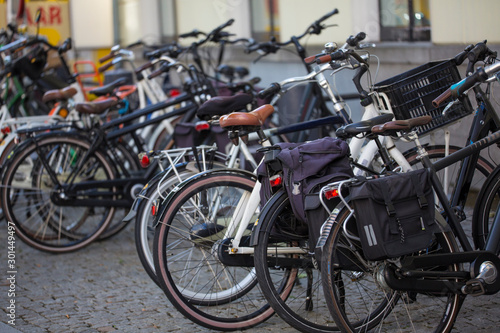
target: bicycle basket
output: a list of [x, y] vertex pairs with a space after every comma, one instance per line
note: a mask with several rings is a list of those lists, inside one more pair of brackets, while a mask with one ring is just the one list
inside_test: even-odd
[[378, 83], [374, 87], [375, 92], [385, 93], [389, 99], [396, 119], [403, 120], [426, 115], [432, 116], [433, 120], [428, 124], [417, 129], [417, 133], [421, 135], [457, 120], [470, 114], [473, 110], [470, 100], [465, 96], [460, 99], [461, 103], [454, 104], [448, 112], [446, 116], [442, 116], [442, 112], [446, 106], [446, 103], [436, 109], [432, 104], [432, 100], [437, 97], [453, 84], [461, 80], [460, 75], [454, 61], [452, 60], [431, 62]]

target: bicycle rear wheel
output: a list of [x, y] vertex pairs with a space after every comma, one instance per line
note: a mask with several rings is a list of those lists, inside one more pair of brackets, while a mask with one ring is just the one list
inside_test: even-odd
[[255, 179], [241, 172], [227, 171], [209, 173], [184, 186], [169, 201], [168, 206], [155, 231], [154, 250], [154, 264], [160, 285], [171, 303], [185, 316], [197, 324], [213, 329], [226, 331], [249, 328], [266, 320], [274, 313], [268, 304], [258, 285], [253, 264], [243, 265], [243, 257], [236, 256], [232, 265], [223, 264], [220, 256], [227, 257], [226, 245], [232, 239], [225, 239], [225, 233], [238, 203], [243, 196], [249, 194], [255, 184]]
[[[113, 200], [108, 188], [91, 188], [74, 198], [65, 198], [62, 188], [68, 186], [69, 176], [74, 177], [74, 182], [103, 181], [114, 179], [113, 169], [103, 154], [96, 152], [86, 157], [90, 144], [81, 138], [64, 134], [47, 135], [44, 139], [30, 140], [19, 146], [7, 163], [2, 179], [1, 200], [7, 220], [15, 223], [17, 235], [28, 244], [40, 250], [58, 253], [73, 251], [82, 248], [94, 240], [106, 229], [112, 218], [115, 210], [111, 207], [78, 207], [71, 204], [72, 199], [83, 199], [89, 197], [100, 200]], [[83, 165], [78, 173], [73, 173], [79, 165]], [[56, 197], [61, 200], [57, 203]]]
[[[450, 292], [435, 293], [395, 291], [387, 285], [385, 276], [388, 265], [398, 265], [400, 260], [369, 261], [364, 258], [359, 239], [356, 239], [357, 231], [356, 222], [354, 216], [350, 215], [350, 211], [344, 208], [337, 215], [326, 244], [323, 249], [322, 264], [322, 278], [326, 301], [331, 314], [339, 327], [344, 332], [362, 332], [370, 330], [388, 332], [450, 332], [458, 314], [463, 297]], [[423, 251], [414, 255], [425, 255], [433, 253], [446, 253], [459, 251], [453, 235], [444, 232], [437, 234], [428, 252]], [[446, 269], [451, 272], [457, 271], [459, 267], [455, 265], [451, 265]], [[428, 267], [422, 270], [432, 270], [436, 267]]]

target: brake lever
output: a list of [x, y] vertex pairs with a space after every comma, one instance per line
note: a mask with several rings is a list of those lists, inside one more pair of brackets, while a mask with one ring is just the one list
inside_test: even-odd
[[452, 106], [458, 102], [458, 99], [457, 99], [455, 100], [454, 100], [447, 104], [447, 105], [443, 111], [442, 114], [443, 117], [445, 117]]

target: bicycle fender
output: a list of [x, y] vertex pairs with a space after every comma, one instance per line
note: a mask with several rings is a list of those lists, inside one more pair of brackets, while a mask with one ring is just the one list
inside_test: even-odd
[[239, 174], [257, 180], [257, 178], [255, 174], [245, 170], [232, 168], [228, 168], [226, 169], [216, 169], [204, 171], [194, 175], [188, 178], [177, 185], [176, 185], [163, 201], [160, 205], [157, 216], [153, 222], [153, 226], [155, 229], [163, 218], [169, 205], [169, 204], [179, 191], [188, 185], [204, 177], [211, 175], [215, 175], [219, 174], [230, 173]]
[[330, 215], [326, 221], [325, 221], [321, 227], [321, 233], [316, 245], [315, 248], [319, 250], [319, 253], [321, 253], [326, 242], [330, 234], [332, 228], [336, 222], [338, 214], [345, 209], [346, 209], [346, 205], [341, 201], [332, 211]]
[[264, 215], [271, 213], [271, 207], [274, 206], [274, 203], [281, 199], [283, 196], [287, 196], [286, 191], [282, 188], [271, 197], [266, 203], [262, 209], [257, 220], [254, 223], [250, 237], [250, 247], [254, 247], [258, 245], [258, 237], [261, 230], [262, 224], [258, 222]]

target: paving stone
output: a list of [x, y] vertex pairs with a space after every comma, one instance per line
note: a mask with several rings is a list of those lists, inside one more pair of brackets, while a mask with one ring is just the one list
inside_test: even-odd
[[[46, 332], [74, 332], [83, 333], [114, 332], [214, 332], [197, 325], [182, 316], [168, 301], [165, 295], [150, 279], [143, 269], [137, 256], [135, 248], [133, 226], [129, 226], [123, 232], [108, 240], [94, 243], [86, 248], [76, 252], [62, 255], [54, 255], [38, 251], [19, 241], [16, 256], [18, 268], [16, 299], [17, 308], [16, 329], [21, 332], [31, 333]], [[461, 311], [453, 332], [466, 333], [472, 332], [476, 333], [497, 332], [500, 325], [500, 300], [498, 295], [480, 297], [468, 297]], [[251, 333], [279, 331], [283, 333], [297, 332], [282, 321], [278, 316], [274, 316], [266, 322], [246, 331]], [[6, 224], [0, 220], [0, 235], [5, 234]], [[6, 308], [2, 306], [0, 313], [2, 322], [6, 323], [4, 313]], [[0, 252], [0, 268], [5, 261], [5, 252]], [[0, 279], [0, 292], [4, 293], [5, 288]]]

